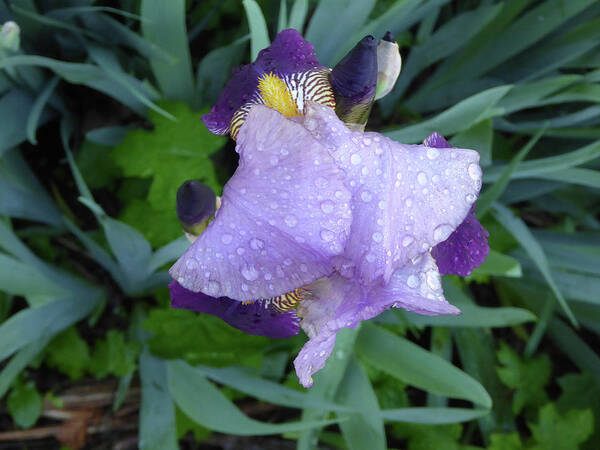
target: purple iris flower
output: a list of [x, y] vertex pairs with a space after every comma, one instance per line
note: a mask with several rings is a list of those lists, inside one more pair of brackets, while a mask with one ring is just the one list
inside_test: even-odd
[[[351, 131], [337, 115], [332, 105], [303, 97], [301, 108], [286, 81], [284, 90], [293, 100], [296, 112], [288, 115], [290, 103], [276, 101], [261, 90], [261, 101], [242, 103], [231, 80], [206, 123], [222, 122], [219, 130], [230, 129], [237, 110], [245, 113], [236, 136], [240, 165], [224, 188], [220, 206], [213, 220], [169, 271], [175, 280], [170, 286], [173, 306], [217, 315], [231, 325], [252, 334], [280, 337], [295, 335], [301, 327], [310, 338], [294, 362], [302, 386], [312, 386], [312, 375], [323, 367], [334, 346], [337, 331], [373, 317], [394, 306], [426, 315], [461, 313], [444, 299], [439, 272], [466, 274], [487, 256], [487, 233], [473, 216], [473, 206], [482, 184], [478, 153], [471, 150], [451, 148], [441, 136], [434, 133], [421, 145], [403, 145], [374, 132]], [[299, 59], [318, 67], [314, 56], [297, 32], [286, 30], [259, 56], [258, 61], [242, 70], [262, 73], [277, 93], [277, 80], [295, 77], [291, 71], [260, 72], [269, 61], [270, 69], [305, 69], [304, 64], [293, 65], [286, 58]], [[300, 54], [292, 52], [292, 42], [302, 42]], [[254, 91], [247, 90], [245, 99], [256, 99]], [[240, 84], [245, 89], [253, 84]]]

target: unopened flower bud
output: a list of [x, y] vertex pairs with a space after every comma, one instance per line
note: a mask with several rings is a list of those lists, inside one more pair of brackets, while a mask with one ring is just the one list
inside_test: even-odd
[[368, 118], [374, 100], [377, 81], [377, 42], [375, 38], [369, 35], [362, 39], [333, 69], [330, 75], [330, 81], [335, 95], [336, 107], [336, 113], [352, 130], [363, 130]]
[[392, 33], [388, 31], [381, 40], [377, 48], [377, 65], [378, 69], [377, 80], [377, 85], [375, 99], [377, 100], [388, 94], [393, 88], [400, 73], [402, 63], [398, 45]]
[[16, 23], [12, 21], [8, 21], [3, 24], [0, 28], [0, 47], [9, 51], [14, 52], [18, 51], [20, 44], [20, 27]]
[[188, 238], [191, 240], [201, 234], [212, 219], [217, 208], [217, 198], [211, 188], [200, 182], [195, 180], [190, 180], [182, 184], [177, 192], [176, 207], [177, 215]]

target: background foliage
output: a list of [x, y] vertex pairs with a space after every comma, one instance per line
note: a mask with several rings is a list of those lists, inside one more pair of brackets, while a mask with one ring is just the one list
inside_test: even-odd
[[[466, 449], [596, 449], [600, 444], [600, 205], [600, 4], [592, 0], [339, 0], [317, 1], [0, 0], [0, 24], [12, 19], [20, 26], [20, 43], [8, 28], [0, 33], [0, 398], [0, 446], [94, 448], [231, 448]], [[453, 144], [480, 151], [485, 183], [477, 214], [490, 232], [491, 253], [487, 261], [466, 280], [444, 279], [446, 297], [464, 311], [460, 317], [428, 317], [391, 310], [361, 328], [340, 333], [333, 355], [309, 392], [300, 388], [290, 364], [305, 338], [276, 340], [244, 335], [212, 317], [169, 309], [167, 267], [186, 247], [174, 214], [174, 193], [181, 182], [196, 177], [219, 191], [237, 166], [231, 141], [208, 134], [198, 117], [215, 101], [232, 67], [251, 60], [281, 28], [297, 27], [314, 46], [321, 62], [332, 67], [362, 36], [393, 31], [402, 47], [403, 71], [393, 92], [376, 105], [369, 126], [405, 143], [417, 143], [434, 130], [448, 136]]]

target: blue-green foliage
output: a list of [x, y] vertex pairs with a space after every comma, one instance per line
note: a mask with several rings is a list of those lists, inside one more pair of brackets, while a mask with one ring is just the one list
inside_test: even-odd
[[[0, 381], [0, 395], [16, 428], [40, 425], [44, 395], [60, 407], [61, 393], [55, 386], [119, 378], [114, 409], [123, 404], [133, 384], [140, 387], [139, 448], [175, 450], [181, 437], [203, 441], [214, 432], [297, 441], [297, 449], [317, 448], [319, 442], [340, 449], [597, 449], [600, 441], [600, 5], [593, 0], [326, 0], [260, 0], [197, 2], [151, 0], [106, 2], [89, 0], [40, 2], [0, 0], [0, 24], [12, 20], [20, 26], [20, 42], [0, 34]], [[320, 61], [332, 66], [365, 34], [383, 35], [389, 29], [399, 38], [404, 69], [393, 91], [373, 108], [372, 123], [396, 140], [416, 144], [434, 130], [446, 135], [454, 145], [478, 149], [484, 171], [484, 185], [477, 212], [490, 234], [491, 251], [487, 261], [464, 281], [449, 276], [443, 283], [448, 300], [462, 309], [463, 316], [431, 317], [390, 310], [361, 328], [340, 332], [333, 355], [309, 392], [299, 387], [290, 363], [306, 337], [278, 341], [245, 335], [215, 318], [169, 308], [166, 268], [187, 248], [174, 213], [175, 191], [189, 178], [201, 179], [218, 193], [235, 167], [226, 139], [209, 135], [198, 118], [216, 99], [233, 66], [250, 61], [284, 27], [296, 27], [313, 43]]]

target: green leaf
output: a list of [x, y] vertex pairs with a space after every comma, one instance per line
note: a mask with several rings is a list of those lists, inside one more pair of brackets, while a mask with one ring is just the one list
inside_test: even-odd
[[399, 435], [408, 440], [407, 450], [428, 450], [432, 449], [441, 450], [458, 450], [463, 448], [458, 441], [462, 434], [462, 425], [458, 423], [443, 425], [431, 425], [417, 424], [402, 423], [393, 425], [394, 434]]
[[489, 278], [490, 275], [518, 278], [522, 277], [522, 270], [520, 262], [516, 259], [491, 249], [486, 259], [482, 265], [473, 270], [471, 276], [474, 280], [486, 282]]
[[183, 0], [173, 0], [166, 2], [159, 0], [142, 0], [140, 6], [142, 19], [141, 24], [142, 34], [147, 41], [159, 48], [165, 53], [173, 58], [173, 62], [160, 58], [150, 58], [150, 64], [161, 91], [170, 100], [192, 101], [195, 97], [195, 93], [190, 55], [187, 36], [185, 9], [187, 3]]
[[264, 435], [298, 431], [320, 425], [322, 426], [333, 422], [294, 422], [274, 424], [257, 421], [246, 416], [229, 400], [224, 396], [222, 392], [205, 379], [202, 372], [181, 361], [172, 361], [168, 363], [169, 379], [169, 389], [174, 400], [179, 408], [189, 417], [196, 422], [212, 430], [226, 434], [241, 435]]
[[142, 388], [142, 396], [140, 414], [139, 448], [143, 450], [178, 450], [175, 418], [175, 408], [168, 389], [167, 365], [165, 361], [152, 356], [145, 347], [140, 358], [140, 373]]
[[521, 219], [517, 217], [506, 207], [498, 203], [494, 203], [494, 217], [515, 238], [535, 263], [538, 269], [553, 292], [557, 299], [560, 305], [572, 324], [576, 325], [577, 322], [565, 299], [552, 276], [548, 262], [542, 247], [537, 241], [527, 226]]
[[387, 448], [383, 421], [381, 417], [381, 413], [375, 393], [365, 370], [356, 357], [352, 357], [349, 362], [346, 371], [338, 389], [336, 399], [342, 403], [357, 408], [361, 413], [351, 414], [348, 420], [343, 421], [339, 424], [348, 449], [355, 450], [370, 449], [374, 450]]
[[261, 359], [261, 354], [269, 343], [269, 339], [259, 336], [247, 335], [240, 331], [231, 327], [218, 318], [181, 309], [153, 309], [144, 323], [143, 327], [151, 331], [153, 335], [148, 341], [149, 349], [154, 355], [167, 359], [183, 358], [195, 365], [200, 364], [212, 366], [223, 366], [235, 364], [249, 365], [255, 367], [259, 366]]
[[492, 119], [487, 119], [475, 124], [468, 129], [454, 136], [454, 137], [451, 141], [452, 146], [459, 148], [475, 149], [480, 155], [480, 165], [484, 167], [491, 165], [492, 160], [493, 132]]
[[501, 347], [497, 354], [498, 359], [502, 366], [496, 369], [498, 375], [501, 381], [508, 387], [514, 390], [513, 402], [512, 409], [515, 414], [519, 414], [525, 406], [538, 407], [545, 403], [548, 398], [544, 388], [548, 384], [551, 373], [550, 359], [544, 354], [536, 358], [528, 359], [521, 358], [510, 346], [502, 342]]
[[90, 362], [90, 354], [89, 347], [86, 341], [82, 339], [76, 327], [70, 327], [55, 337], [50, 343], [47, 348], [45, 361], [48, 366], [54, 368], [67, 375], [72, 380], [76, 380], [82, 377]]
[[266, 22], [260, 7], [255, 0], [243, 0], [243, 5], [247, 16], [251, 38], [251, 60], [254, 61], [257, 57], [259, 52], [269, 46], [270, 42]]
[[150, 113], [150, 119], [155, 127], [153, 131], [139, 130], [129, 131], [122, 143], [113, 149], [112, 156], [115, 162], [122, 170], [126, 177], [153, 178], [148, 198], [153, 208], [158, 211], [174, 210], [177, 189], [182, 183], [190, 179], [198, 179], [211, 187], [218, 193], [220, 187], [217, 182], [213, 164], [208, 158], [224, 144], [225, 138], [213, 135], [207, 131], [201, 120], [202, 113], [193, 113], [185, 103], [162, 102], [161, 106], [176, 118], [175, 122], [153, 112]]
[[136, 361], [140, 351], [140, 343], [133, 341], [126, 341], [123, 333], [113, 329], [108, 331], [104, 339], [96, 340], [94, 351], [89, 366], [89, 371], [97, 378], [103, 378], [109, 375], [114, 375], [120, 377], [125, 376], [134, 372], [136, 368]]
[[488, 450], [523, 450], [523, 445], [520, 438], [518, 433], [514, 432], [513, 433], [501, 434], [494, 433], [490, 435], [490, 444]]
[[293, 28], [297, 30], [302, 34], [306, 18], [308, 11], [308, 0], [295, 0], [292, 7], [290, 14], [289, 20], [287, 24], [289, 28]]
[[561, 416], [557, 411], [554, 403], [549, 403], [539, 410], [539, 418], [537, 423], [530, 423], [529, 426], [536, 444], [531, 447], [531, 450], [569, 450], [577, 448], [589, 438], [593, 431], [593, 414], [591, 410], [571, 410]]
[[158, 210], [153, 207], [147, 199], [139, 199], [135, 198], [130, 200], [120, 214], [119, 219], [142, 233], [151, 245], [155, 248], [165, 245], [174, 240], [182, 236], [182, 227], [177, 217], [175, 208], [174, 206], [168, 209], [162, 209]]
[[512, 86], [501, 86], [489, 89], [476, 94], [464, 100], [431, 119], [426, 120], [415, 125], [411, 125], [397, 130], [388, 130], [383, 134], [395, 140], [406, 143], [415, 143], [420, 142], [431, 133], [435, 131], [447, 136], [466, 130], [475, 124], [487, 119], [491, 118], [499, 114], [498, 108], [494, 108], [497, 103], [511, 90]]
[[509, 184], [510, 178], [512, 173], [535, 145], [544, 132], [541, 129], [513, 158], [497, 181], [482, 194], [480, 196], [477, 202], [477, 215], [479, 218], [483, 217], [495, 201], [500, 198], [501, 195]]
[[13, 382], [18, 376], [33, 360], [37, 358], [47, 344], [47, 339], [40, 339], [40, 340], [30, 343], [19, 351], [4, 367], [0, 373], [0, 398], [2, 398]]
[[584, 448], [592, 450], [595, 442], [599, 442], [600, 436], [600, 384], [591, 373], [587, 372], [581, 373], [571, 373], [562, 377], [558, 378], [558, 384], [560, 385], [562, 392], [556, 403], [557, 410], [562, 414], [573, 409], [589, 409], [593, 411], [594, 417], [594, 432], [588, 443]]
[[188, 432], [192, 432], [196, 442], [201, 442], [208, 438], [211, 434], [210, 430], [198, 424], [191, 419], [179, 408], [176, 407], [175, 410], [176, 417], [177, 439], [179, 440], [183, 438]]
[[37, 390], [33, 381], [29, 381], [25, 382], [19, 381], [15, 385], [8, 396], [6, 404], [8, 411], [16, 424], [22, 428], [30, 428], [36, 423], [40, 416], [42, 411], [43, 398]]
[[76, 158], [76, 164], [80, 171], [88, 186], [93, 189], [102, 188], [106, 188], [120, 175], [120, 171], [113, 161], [110, 157], [111, 148], [93, 142], [89, 140], [85, 140], [79, 149]]
[[370, 364], [407, 383], [427, 391], [450, 397], [465, 399], [473, 402], [487, 409], [491, 407], [492, 402], [487, 392], [478, 382], [445, 360], [423, 349], [415, 344], [388, 331], [370, 324], [365, 324], [356, 342], [356, 349], [360, 356]]
[[387, 409], [381, 411], [382, 417], [387, 421], [396, 421], [413, 423], [432, 424], [436, 425], [443, 424], [450, 424], [460, 422], [465, 422], [480, 418], [488, 415], [491, 411], [484, 409], [450, 408], [440, 407], [414, 407], [410, 408]]

